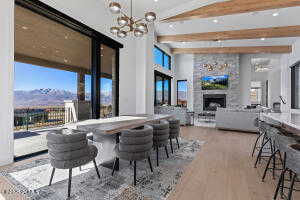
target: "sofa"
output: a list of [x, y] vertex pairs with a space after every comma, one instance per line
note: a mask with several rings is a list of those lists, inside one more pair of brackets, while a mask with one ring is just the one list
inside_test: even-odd
[[257, 120], [259, 119], [260, 113], [265, 112], [269, 112], [269, 110], [264, 108], [250, 109], [242, 109], [244, 108], [238, 109], [222, 108], [218, 108], [216, 112], [216, 128], [226, 130], [233, 130], [249, 132], [258, 132]]

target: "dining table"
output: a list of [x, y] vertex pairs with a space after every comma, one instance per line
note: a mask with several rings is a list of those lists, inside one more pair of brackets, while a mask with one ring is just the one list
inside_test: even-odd
[[[136, 128], [162, 120], [166, 120], [172, 118], [172, 115], [162, 114], [155, 114], [151, 115], [142, 114], [138, 115], [127, 115], [108, 118], [93, 119], [89, 119], [71, 123], [65, 124], [63, 128], [85, 131], [88, 135], [92, 136], [92, 143], [97, 147], [98, 151], [97, 161], [103, 166], [112, 169], [114, 162], [116, 156], [114, 150], [115, 146], [119, 143], [119, 137], [122, 131], [126, 129], [132, 129]], [[116, 170], [119, 170], [119, 161], [117, 161], [116, 166]]]

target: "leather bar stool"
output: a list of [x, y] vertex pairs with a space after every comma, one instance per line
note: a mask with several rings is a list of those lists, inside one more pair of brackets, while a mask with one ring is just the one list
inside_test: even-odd
[[164, 147], [168, 159], [169, 157], [168, 151], [167, 147], [170, 133], [169, 130], [169, 122], [165, 120], [163, 120], [156, 122], [151, 124], [151, 125], [153, 128], [153, 146], [156, 150], [156, 154], [157, 166], [159, 166], [159, 148]]
[[134, 129], [128, 130], [123, 130], [120, 135], [119, 140], [120, 142], [116, 145], [115, 150], [116, 156], [113, 168], [112, 174], [113, 176], [116, 168], [116, 163], [118, 163], [120, 158], [121, 159], [126, 160], [131, 162], [132, 160], [134, 163], [134, 185], [136, 185], [136, 162], [142, 160], [148, 159], [149, 165], [152, 173], [154, 171], [153, 170], [150, 157], [152, 148], [153, 146], [153, 129], [150, 125], [145, 125], [145, 126]]
[[170, 119], [168, 120], [169, 124], [169, 133], [170, 133], [169, 137], [171, 149], [171, 152], [174, 153], [173, 148], [172, 139], [176, 139], [177, 145], [179, 150], [179, 147], [180, 149], [178, 138], [180, 134], [180, 120], [174, 119]]
[[97, 148], [93, 145], [88, 145], [88, 141], [86, 136], [86, 132], [79, 131], [75, 130], [66, 129], [57, 130], [49, 131], [46, 137], [47, 141], [48, 150], [51, 166], [53, 167], [49, 184], [51, 186], [55, 171], [55, 169], [69, 169], [68, 194], [69, 198], [71, 193], [72, 169], [78, 167], [79, 167], [93, 161], [97, 174], [97, 175], [100, 180], [100, 176], [95, 159], [98, 152]]

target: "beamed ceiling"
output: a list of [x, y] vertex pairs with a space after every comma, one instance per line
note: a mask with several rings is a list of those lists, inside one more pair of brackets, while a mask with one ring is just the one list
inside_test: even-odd
[[[41, 66], [59, 69], [76, 72], [90, 73], [91, 65], [91, 40], [90, 38], [62, 25], [19, 6], [15, 6], [15, 60], [19, 62], [23, 62]], [[101, 57], [102, 67], [101, 72], [107, 74], [112, 74], [112, 66], [114, 63], [114, 50], [104, 45], [101, 46], [103, 56]]]
[[[264, 53], [263, 49], [267, 49], [266, 53], [275, 53], [289, 51], [291, 46], [300, 35], [300, 23], [299, 19], [300, 7], [300, 0], [207, 0], [202, 1], [197, 1], [183, 2], [181, 5], [172, 7], [159, 13], [160, 21], [155, 24], [156, 33], [158, 37], [158, 42], [165, 43], [177, 52], [202, 52], [208, 50], [213, 53], [214, 49], [218, 52], [222, 52], [222, 47], [226, 51], [235, 48], [235, 52], [240, 47], [246, 47], [251, 50]], [[158, 7], [162, 0], [157, 0], [156, 4]], [[274, 46], [274, 52], [270, 52], [271, 46]], [[172, 5], [171, 1], [167, 1]], [[283, 46], [281, 50], [279, 46]], [[261, 48], [264, 46], [268, 48]]]

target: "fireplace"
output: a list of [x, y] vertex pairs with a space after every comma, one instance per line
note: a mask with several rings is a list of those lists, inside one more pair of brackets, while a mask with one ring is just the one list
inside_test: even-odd
[[203, 110], [206, 111], [216, 111], [218, 107], [226, 108], [226, 94], [204, 94], [203, 97]]

